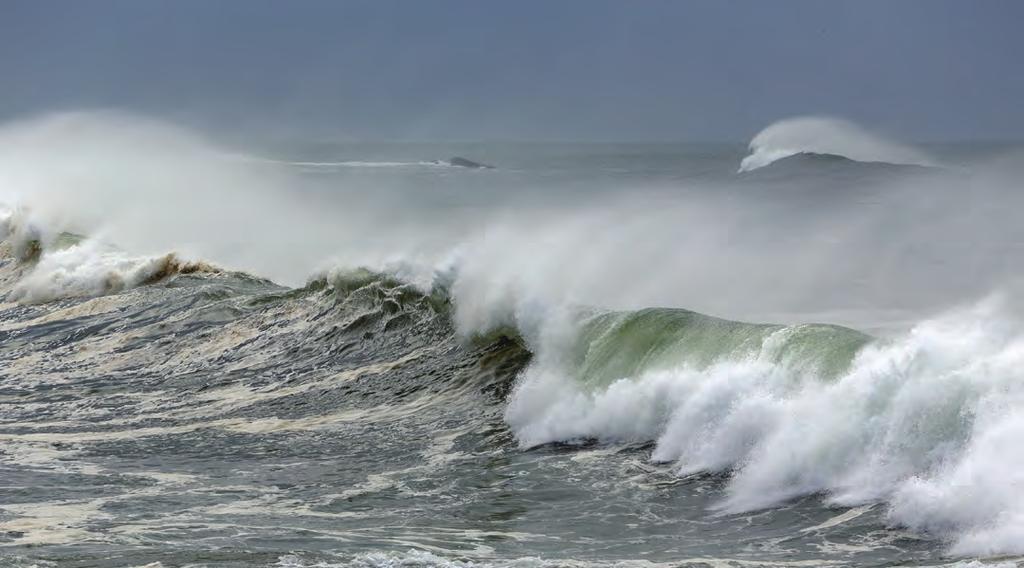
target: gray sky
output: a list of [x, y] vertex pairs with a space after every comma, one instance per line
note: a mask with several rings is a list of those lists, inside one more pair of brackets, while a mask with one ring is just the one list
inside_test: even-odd
[[744, 140], [776, 119], [802, 114], [836, 114], [907, 140], [1024, 139], [1024, 1], [725, 1], [427, 1], [93, 0], [89, 1], [5, 0], [0, 6], [0, 118], [83, 107], [128, 109], [217, 128], [267, 134], [372, 139]]

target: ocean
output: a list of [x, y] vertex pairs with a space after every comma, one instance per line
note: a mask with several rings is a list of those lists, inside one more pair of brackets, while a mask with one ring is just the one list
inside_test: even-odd
[[[1021, 146], [1007, 143], [903, 144], [881, 139], [845, 122], [812, 117], [775, 123], [747, 143], [666, 143], [219, 141], [162, 121], [114, 113], [69, 113], [8, 124], [0, 134], [0, 563], [15, 567], [227, 567], [954, 566], [1016, 565], [1024, 553], [1024, 334], [1018, 279], [1024, 244]], [[492, 167], [452, 166], [453, 156]]]

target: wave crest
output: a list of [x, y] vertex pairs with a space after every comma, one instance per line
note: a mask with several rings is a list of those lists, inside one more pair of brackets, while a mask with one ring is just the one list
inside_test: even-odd
[[26, 209], [6, 213], [0, 219], [0, 290], [6, 289], [8, 300], [34, 304], [75, 297], [90, 297], [111, 294], [139, 286], [154, 284], [179, 274], [218, 273], [220, 269], [206, 262], [185, 260], [173, 253], [155, 256], [134, 256], [104, 244], [97, 240], [66, 232], [57, 232], [34, 220]]
[[1017, 413], [1024, 395], [1017, 370], [1024, 364], [1024, 330], [1002, 316], [1004, 305], [992, 299], [974, 308], [921, 323], [900, 339], [881, 341], [831, 325], [806, 328], [741, 324], [694, 314], [645, 311], [615, 316], [619, 321], [582, 327], [582, 342], [591, 349], [582, 360], [541, 350], [510, 398], [505, 418], [522, 446], [587, 439], [621, 442], [656, 442], [653, 460], [675, 463], [679, 473], [729, 472], [727, 496], [716, 508], [729, 513], [772, 507], [793, 498], [821, 492], [829, 503], [844, 506], [886, 502], [892, 522], [951, 540], [954, 554], [1024, 553], [1024, 500], [1017, 489], [1024, 460], [1018, 441], [1024, 434], [1024, 422]]
[[935, 166], [936, 162], [917, 149], [890, 141], [872, 133], [853, 123], [842, 119], [823, 117], [799, 117], [779, 121], [769, 126], [756, 135], [749, 144], [751, 153], [741, 161], [739, 172], [748, 172], [764, 167], [781, 159], [800, 154], [820, 154], [840, 156], [859, 162], [878, 162], [900, 165]]

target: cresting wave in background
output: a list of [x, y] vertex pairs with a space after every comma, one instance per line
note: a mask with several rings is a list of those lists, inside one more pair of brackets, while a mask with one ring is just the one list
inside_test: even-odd
[[[0, 544], [27, 565], [51, 560], [124, 566], [156, 561], [172, 564], [507, 563], [529, 555], [557, 563], [678, 562], [935, 563], [945, 558], [1024, 554], [1024, 380], [1024, 332], [1016, 294], [1022, 232], [1015, 214], [1021, 170], [1010, 148], [981, 155], [901, 146], [839, 119], [799, 118], [772, 124], [753, 139], [746, 158], [734, 148], [561, 146], [538, 149], [476, 146], [493, 172], [436, 166], [450, 148], [322, 149], [308, 157], [270, 148], [239, 153], [165, 122], [113, 113], [70, 113], [10, 124], [0, 132], [0, 231], [4, 236], [0, 283], [0, 399], [3, 472], [13, 481], [0, 500]], [[737, 526], [760, 530], [738, 539]]]
[[891, 142], [871, 133], [848, 121], [824, 117], [802, 117], [779, 121], [760, 132], [750, 143], [750, 154], [741, 161], [740, 172], [751, 171], [768, 165], [780, 159], [799, 154], [812, 154], [837, 156], [860, 162], [871, 162], [901, 165], [936, 166], [935, 162], [917, 149]]

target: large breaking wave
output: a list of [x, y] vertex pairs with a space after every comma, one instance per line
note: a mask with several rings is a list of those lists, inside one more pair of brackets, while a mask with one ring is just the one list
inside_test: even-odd
[[[1018, 441], [1024, 436], [1024, 329], [1011, 314], [1012, 299], [994, 298], [917, 323], [894, 337], [878, 338], [835, 324], [747, 324], [676, 308], [615, 309], [596, 300], [592, 280], [615, 239], [650, 233], [648, 208], [602, 243], [593, 228], [624, 219], [620, 213], [550, 223], [527, 239], [500, 224], [478, 233], [467, 230], [460, 240], [432, 255], [394, 258], [388, 246], [374, 252], [370, 271], [342, 271], [306, 284], [307, 293], [329, 285], [347, 302], [359, 296], [363, 312], [342, 328], [355, 334], [368, 325], [379, 333], [412, 333], [408, 314], [427, 309], [450, 324], [447, 341], [505, 337], [528, 349], [532, 358], [509, 393], [504, 418], [522, 448], [562, 441], [654, 442], [652, 460], [672, 463], [681, 476], [707, 471], [728, 473], [727, 497], [715, 506], [724, 513], [774, 507], [800, 495], [821, 494], [825, 502], [845, 506], [886, 502], [891, 522], [946, 539], [956, 555], [1024, 553], [1024, 454]], [[170, 285], [177, 277], [224, 277], [220, 268], [186, 258], [235, 261], [258, 272], [265, 262], [246, 262], [247, 255], [266, 245], [272, 262], [298, 254], [308, 275], [322, 251], [345, 246], [323, 217], [312, 212], [312, 228], [298, 229], [304, 209], [285, 204], [273, 190], [257, 190], [266, 180], [252, 179], [207, 156], [220, 153], [194, 148], [189, 134], [157, 128], [202, 175], [172, 182], [245, 186], [185, 224], [205, 237], [180, 254], [171, 236], [182, 224], [159, 222], [147, 233], [153, 208], [128, 208], [145, 222], [119, 217], [84, 227], [91, 239], [68, 233], [84, 225], [33, 199], [3, 217], [4, 256], [0, 281], [7, 301], [38, 304], [66, 298], [100, 296], [142, 286]], [[921, 164], [929, 161], [912, 150], [879, 143], [846, 125], [818, 120], [775, 124], [756, 137], [743, 169], [756, 168], [786, 152], [828, 152], [858, 159]], [[66, 118], [12, 134], [3, 160], [6, 197], [66, 195], [56, 184], [95, 182], [94, 161], [65, 163], [42, 180], [25, 166], [25, 158], [44, 160], [55, 129], [63, 142], [80, 134], [83, 124]], [[138, 129], [117, 119], [116, 130], [130, 142], [109, 149], [109, 155], [137, 151]], [[146, 236], [147, 248], [166, 247], [149, 255], [123, 252], [109, 243]], [[246, 234], [247, 252], [208, 241], [226, 228], [231, 235]], [[639, 256], [630, 277], [642, 279], [660, 248]], [[803, 139], [809, 130], [843, 133], [816, 146]], [[163, 159], [148, 164], [128, 163], [150, 174], [166, 172]], [[152, 191], [170, 202], [180, 186], [161, 184]], [[499, 353], [523, 366], [524, 354], [513, 348]], [[579, 256], [584, 249], [597, 255], [565, 267], [565, 258]], [[315, 318], [295, 318], [291, 326], [314, 325]], [[244, 228], [251, 224], [269, 231], [274, 238]], [[101, 163], [108, 173], [126, 165]], [[100, 128], [88, 117], [85, 130]], [[713, 268], [691, 265], [689, 273]], [[319, 336], [337, 332], [318, 328]], [[536, 243], [550, 247], [542, 255]]]
[[505, 417], [524, 447], [554, 441], [594, 438], [626, 442], [656, 441], [653, 460], [674, 463], [681, 475], [703, 472], [729, 472], [728, 498], [717, 506], [726, 511], [743, 511], [776, 506], [796, 496], [821, 493], [829, 503], [845, 506], [887, 501], [892, 522], [951, 539], [954, 554], [989, 554], [1022, 551], [1024, 503], [1017, 489], [1024, 458], [1017, 441], [1024, 433], [1024, 389], [1018, 372], [1024, 362], [1024, 329], [1002, 318], [1003, 306], [995, 299], [919, 324], [902, 337], [876, 341], [851, 330], [829, 326], [764, 326], [725, 321], [678, 310], [648, 310], [623, 314], [604, 314], [585, 321], [569, 352], [551, 353], [542, 345], [511, 398]]

